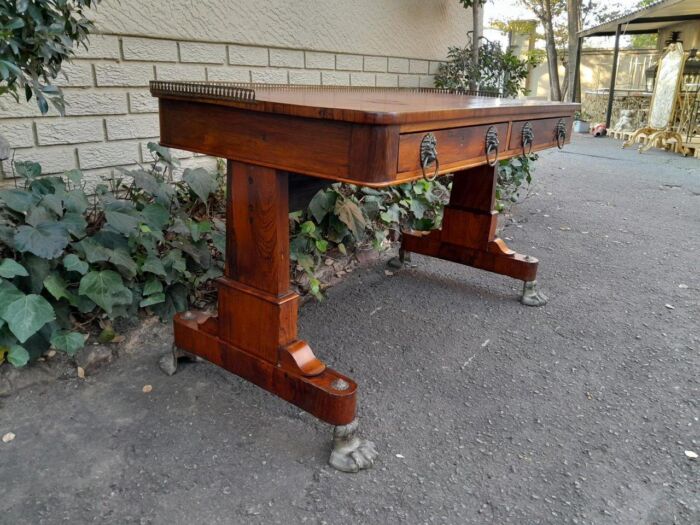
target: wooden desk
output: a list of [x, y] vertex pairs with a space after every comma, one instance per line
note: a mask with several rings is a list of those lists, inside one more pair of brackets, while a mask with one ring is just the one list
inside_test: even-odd
[[497, 214], [493, 210], [496, 182], [496, 156], [500, 159], [565, 144], [570, 134], [576, 104], [474, 97], [435, 91], [370, 88], [324, 88], [184, 82], [151, 82], [151, 93], [159, 99], [161, 145], [228, 158], [227, 242], [225, 276], [219, 279], [218, 316], [188, 311], [174, 317], [175, 347], [162, 363], [165, 370], [174, 374], [178, 357], [197, 355], [250, 381], [336, 427], [330, 463], [338, 469], [351, 472], [371, 466], [377, 454], [371, 442], [356, 437], [356, 382], [329, 368], [315, 356], [308, 343], [297, 338], [298, 295], [289, 289], [288, 180], [290, 173], [375, 187], [381, 187], [454, 172], [452, 195], [445, 211], [442, 229], [431, 232], [403, 232], [402, 253], [417, 252], [521, 279], [524, 283], [523, 303], [540, 306], [546, 300], [535, 288], [538, 259], [512, 252], [495, 234]]

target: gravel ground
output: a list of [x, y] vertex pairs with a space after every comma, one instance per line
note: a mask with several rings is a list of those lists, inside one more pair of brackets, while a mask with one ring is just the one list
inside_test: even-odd
[[527, 308], [516, 302], [520, 286], [510, 279], [414, 255], [416, 266], [387, 277], [381, 264], [355, 273], [330, 291], [324, 304], [309, 303], [301, 312], [300, 331], [324, 361], [359, 381], [361, 432], [376, 443], [381, 455], [374, 469], [350, 476], [326, 467], [332, 430], [294, 407], [207, 363], [184, 365], [174, 377], [166, 377], [157, 369], [157, 358], [171, 343], [170, 327], [155, 324], [144, 328], [138, 349], [87, 380], [69, 379], [27, 389], [1, 402], [0, 435], [13, 431], [15, 440], [0, 444], [0, 522], [10, 524], [71, 523], [266, 523], [453, 523], [700, 524], [699, 461], [686, 458], [685, 450], [700, 452], [698, 372], [700, 339], [700, 161], [660, 152], [620, 151], [618, 142], [579, 136], [564, 152], [546, 152], [537, 164], [535, 191], [516, 210], [517, 223], [504, 228], [512, 248], [541, 258], [539, 282], [551, 299], [546, 308]]

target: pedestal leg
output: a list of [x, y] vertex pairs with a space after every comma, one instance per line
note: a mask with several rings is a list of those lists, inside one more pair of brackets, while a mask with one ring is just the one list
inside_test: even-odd
[[[165, 371], [174, 370], [179, 352], [186, 352], [207, 360], [263, 388], [332, 425], [347, 426], [355, 420], [357, 385], [353, 380], [329, 368], [315, 356], [309, 345], [297, 337], [298, 295], [290, 290], [289, 271], [288, 173], [229, 160], [228, 168], [227, 245], [224, 277], [219, 279], [218, 316], [192, 312], [175, 315], [174, 324], [176, 350], [171, 357], [163, 362]], [[367, 468], [372, 462], [360, 461], [357, 468]]]
[[548, 299], [536, 290], [536, 274], [539, 261], [533, 257], [517, 253], [507, 247], [504, 241], [496, 236], [497, 214], [494, 210], [497, 175], [496, 167], [481, 166], [455, 173], [450, 201], [444, 210], [442, 229], [429, 232], [404, 231], [401, 248], [404, 253], [413, 252], [459, 263], [515, 278], [524, 281], [524, 292], [520, 302], [530, 306], [542, 306]]

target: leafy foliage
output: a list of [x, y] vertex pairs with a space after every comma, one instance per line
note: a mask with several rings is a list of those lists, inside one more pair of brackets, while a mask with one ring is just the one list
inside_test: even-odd
[[28, 102], [34, 96], [42, 113], [47, 113], [49, 100], [62, 115], [64, 111], [64, 104], [60, 89], [52, 85], [58, 74], [63, 62], [74, 54], [76, 46], [85, 43], [92, 24], [84, 15], [85, 11], [100, 1], [98, 0], [0, 0], [0, 95], [10, 93], [18, 102], [22, 93]]
[[148, 144], [154, 156], [151, 164], [132, 171], [123, 171], [119, 178], [97, 186], [94, 195], [87, 196], [81, 172], [74, 170], [61, 177], [39, 177], [41, 170], [36, 163], [17, 163], [15, 171], [23, 177], [21, 187], [0, 190], [0, 354], [7, 354], [7, 360], [15, 366], [23, 366], [29, 359], [38, 357], [50, 347], [72, 354], [83, 347], [87, 333], [99, 323], [104, 329], [114, 319], [136, 315], [139, 308], [145, 308], [165, 319], [187, 306], [188, 301], [200, 302], [213, 292], [206, 283], [222, 274], [223, 222], [217, 219], [223, 212], [221, 182], [217, 175], [201, 169], [185, 170], [181, 182], [172, 182], [173, 158], [157, 144]]
[[458, 91], [468, 91], [472, 85], [481, 91], [490, 91], [500, 94], [505, 97], [515, 97], [520, 93], [527, 94], [528, 90], [522, 86], [523, 80], [527, 78], [529, 68], [536, 66], [540, 61], [539, 55], [532, 55], [525, 59], [521, 59], [509, 50], [504, 51], [498, 42], [492, 42], [485, 38], [481, 38], [479, 42], [479, 59], [476, 65], [472, 59], [472, 48], [475, 44], [470, 37], [465, 47], [449, 47], [447, 62], [440, 65], [435, 80], [436, 87]]
[[308, 278], [310, 292], [320, 299], [320, 282], [315, 273], [327, 252], [336, 250], [343, 255], [361, 245], [381, 250], [398, 238], [402, 227], [419, 230], [428, 230], [440, 227], [442, 216], [442, 209], [449, 197], [449, 181], [439, 179], [431, 182], [424, 180], [380, 190], [350, 185], [336, 184], [317, 193], [310, 202], [307, 209], [290, 214], [291, 224], [291, 258], [298, 270], [304, 272]]
[[498, 182], [496, 190], [496, 210], [502, 213], [508, 212], [514, 204], [518, 202], [522, 196], [521, 192], [529, 187], [532, 181], [532, 163], [538, 159], [537, 154], [532, 153], [507, 160], [500, 161], [498, 171]]

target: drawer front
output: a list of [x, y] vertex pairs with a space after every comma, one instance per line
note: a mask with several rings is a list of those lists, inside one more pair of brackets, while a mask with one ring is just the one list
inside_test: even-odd
[[532, 149], [533, 151], [545, 148], [556, 146], [557, 136], [557, 126], [560, 120], [564, 120], [566, 128], [566, 142], [570, 142], [572, 123], [572, 119], [565, 117], [546, 118], [546, 119], [515, 121], [512, 124], [510, 136], [508, 142], [508, 150], [514, 150], [522, 153], [522, 134], [524, 126], [529, 122], [532, 130]]
[[[474, 165], [485, 162], [486, 150], [486, 134], [491, 125], [479, 125], [466, 127], [435, 130], [431, 131], [437, 140], [437, 153], [441, 173], [450, 168], [456, 168], [462, 165]], [[420, 149], [422, 141], [429, 131], [400, 134], [397, 169], [398, 173], [421, 173]], [[500, 143], [500, 151], [504, 151], [507, 140], [508, 122], [493, 124], [497, 130]], [[432, 165], [428, 169], [432, 171]]]

